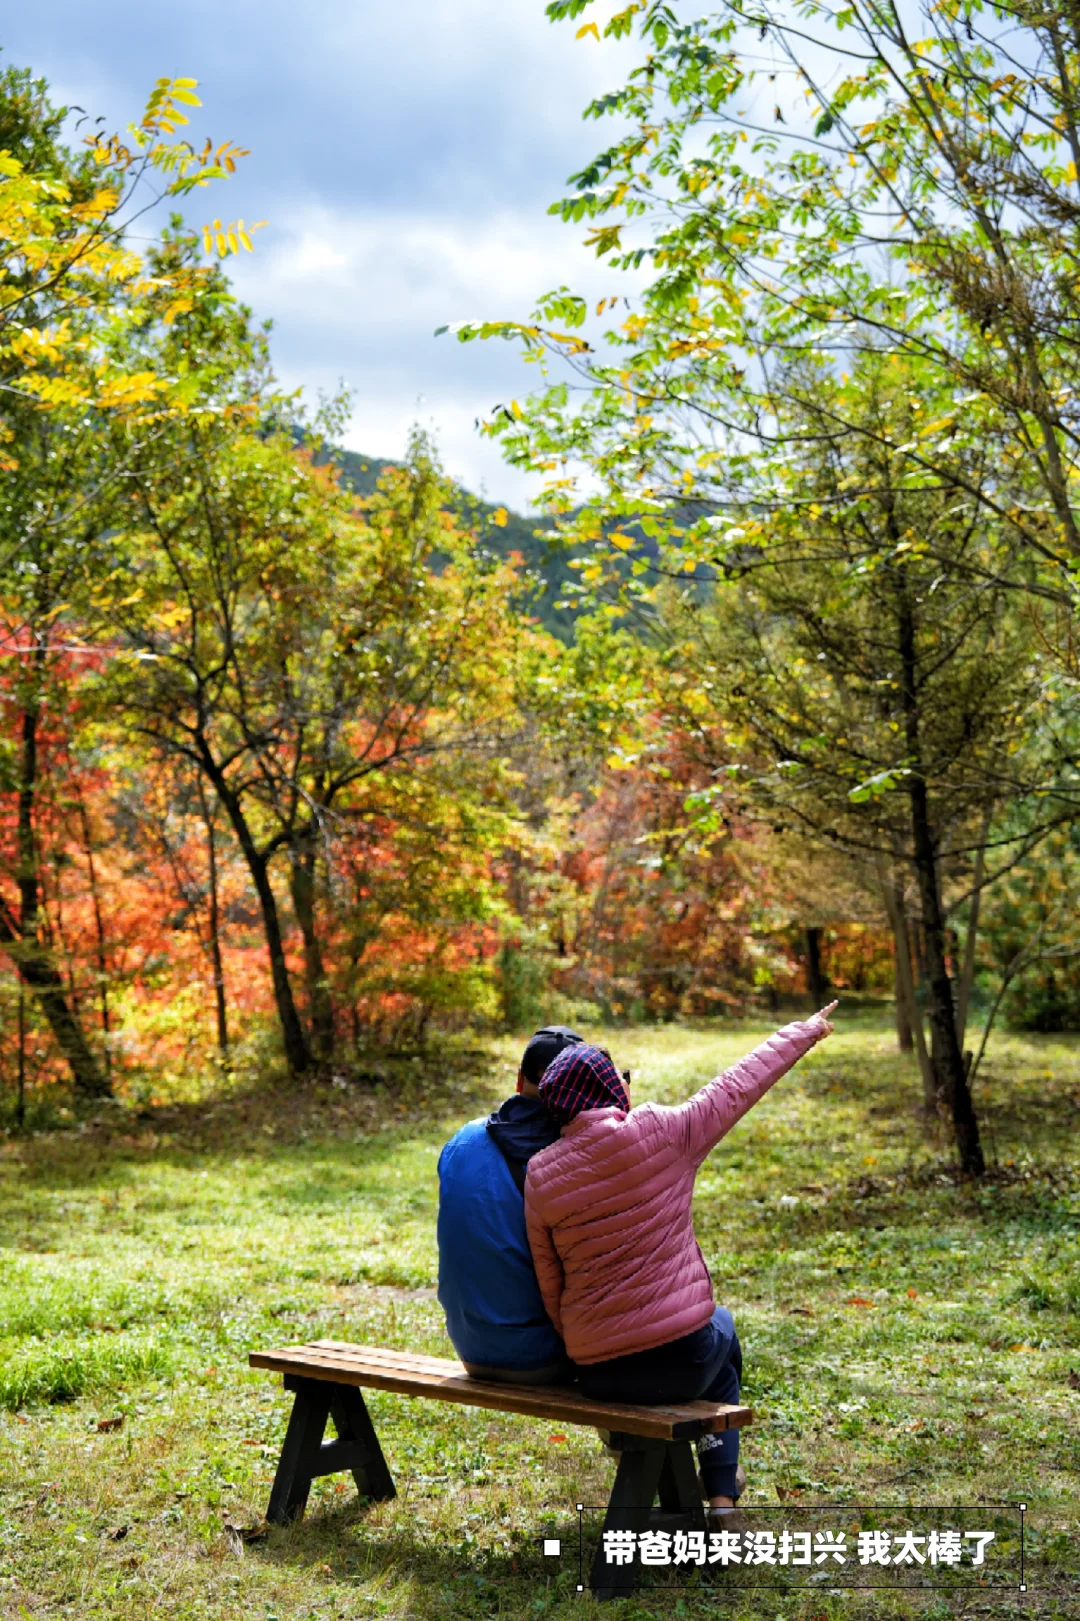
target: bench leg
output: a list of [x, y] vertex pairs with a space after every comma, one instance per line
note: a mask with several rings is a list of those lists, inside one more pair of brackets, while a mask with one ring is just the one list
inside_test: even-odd
[[396, 1496], [396, 1488], [360, 1389], [353, 1386], [332, 1386], [331, 1412], [341, 1445], [354, 1448], [355, 1460], [346, 1465], [351, 1469], [359, 1494], [375, 1501], [389, 1500]]
[[[356, 1387], [286, 1375], [284, 1387], [296, 1394], [267, 1511], [267, 1521], [282, 1525], [302, 1517], [314, 1477], [350, 1470], [361, 1494], [379, 1501], [395, 1496], [395, 1487], [361, 1393]], [[332, 1414], [338, 1439], [323, 1441], [327, 1420]]]
[[667, 1445], [658, 1487], [661, 1510], [677, 1512], [689, 1528], [704, 1531], [706, 1527], [706, 1515], [694, 1450], [690, 1441], [677, 1441]]
[[596, 1598], [606, 1600], [629, 1596], [635, 1587], [634, 1564], [616, 1564], [605, 1557], [603, 1532], [631, 1531], [638, 1533], [648, 1528], [650, 1512], [665, 1470], [670, 1443], [637, 1436], [623, 1435], [619, 1463], [590, 1577], [590, 1589]]

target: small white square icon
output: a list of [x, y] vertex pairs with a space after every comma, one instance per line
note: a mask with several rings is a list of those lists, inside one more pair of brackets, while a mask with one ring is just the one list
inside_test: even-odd
[[558, 1557], [561, 1553], [561, 1543], [560, 1539], [545, 1539], [543, 1545], [543, 1552], [545, 1556]]

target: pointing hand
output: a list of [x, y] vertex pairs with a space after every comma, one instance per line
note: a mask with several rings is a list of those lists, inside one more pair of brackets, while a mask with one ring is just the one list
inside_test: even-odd
[[834, 1026], [828, 1017], [838, 1005], [838, 1001], [834, 1000], [815, 1015], [815, 1018], [821, 1021], [824, 1027], [824, 1033], [827, 1035], [834, 1033]]

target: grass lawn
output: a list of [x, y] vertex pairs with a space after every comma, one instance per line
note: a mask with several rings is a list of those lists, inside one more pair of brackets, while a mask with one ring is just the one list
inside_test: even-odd
[[[0, 1139], [0, 1616], [145, 1618], [542, 1617], [582, 1616], [575, 1560], [544, 1561], [536, 1543], [545, 1533], [577, 1542], [576, 1502], [603, 1502], [614, 1470], [591, 1432], [375, 1393], [368, 1399], [401, 1495], [368, 1509], [340, 1479], [317, 1482], [303, 1523], [247, 1543], [233, 1530], [261, 1520], [288, 1411], [277, 1379], [245, 1368], [248, 1349], [328, 1336], [451, 1355], [434, 1292], [437, 1150], [456, 1125], [485, 1111], [511, 1089], [519, 1043], [507, 1040], [451, 1054], [439, 1070], [418, 1061], [388, 1064], [386, 1082], [241, 1092], [131, 1112], [26, 1139]], [[838, 1594], [822, 1584], [781, 1599], [715, 1589], [639, 1595], [609, 1613], [822, 1621], [851, 1616], [1080, 1615], [1080, 1268], [1080, 1046], [1070, 1038], [1000, 1039], [977, 1091], [992, 1171], [979, 1187], [958, 1180], [946, 1147], [918, 1121], [915, 1065], [898, 1057], [884, 1021], [863, 1013], [785, 1079], [712, 1155], [697, 1181], [697, 1231], [721, 1301], [734, 1310], [745, 1352], [745, 1396], [757, 1413], [743, 1447], [751, 1503], [1028, 1504], [1028, 1595], [975, 1588], [955, 1597]], [[633, 1068], [636, 1099], [678, 1100], [755, 1043], [765, 1026], [718, 1030], [672, 1027], [603, 1033], [617, 1060]]]

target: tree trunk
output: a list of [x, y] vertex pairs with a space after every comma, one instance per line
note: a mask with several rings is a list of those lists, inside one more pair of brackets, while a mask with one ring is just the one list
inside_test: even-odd
[[79, 792], [78, 805], [83, 835], [84, 850], [87, 858], [88, 872], [95, 923], [97, 967], [99, 990], [99, 1002], [104, 1043], [104, 1066], [106, 1075], [111, 1079], [110, 1022], [108, 991], [108, 970], [104, 926], [89, 820], [83, 798]]
[[911, 947], [902, 892], [899, 884], [889, 877], [881, 862], [879, 873], [885, 905], [894, 934], [896, 975], [899, 995], [897, 1015], [898, 1027], [902, 1017], [912, 1038], [918, 1059], [922, 1082], [924, 1107], [931, 1115], [937, 1112], [937, 1087], [930, 1055], [927, 1049], [921, 1014], [916, 998], [911, 959]]
[[914, 622], [906, 586], [900, 592], [899, 635], [905, 732], [909, 770], [907, 781], [914, 864], [919, 888], [928, 983], [932, 1057], [940, 1096], [951, 1118], [961, 1168], [970, 1175], [982, 1175], [985, 1167], [978, 1126], [957, 1030], [952, 991], [946, 960], [946, 931], [939, 887], [936, 844], [931, 823], [927, 785], [921, 771], [921, 745], [918, 708], [917, 665]]
[[[902, 1052], [911, 1052], [914, 1048], [914, 1037], [907, 996], [903, 980], [903, 970], [900, 958], [900, 944], [894, 936], [895, 959], [894, 968], [894, 1001], [896, 1030], [898, 1049]], [[910, 960], [907, 967], [910, 974]]]
[[89, 1047], [82, 1030], [68, 1003], [62, 978], [46, 949], [36, 940], [23, 936], [8, 908], [0, 901], [0, 940], [21, 978], [34, 994], [49, 1024], [58, 1046], [71, 1072], [77, 1094], [86, 1099], [111, 1096], [111, 1087]]
[[963, 1051], [976, 960], [976, 947], [982, 890], [985, 874], [986, 843], [989, 835], [993, 807], [988, 807], [984, 816], [980, 845], [977, 851], [973, 875], [973, 887], [963, 965], [958, 994], [956, 1022], [958, 1044]]
[[209, 910], [208, 921], [208, 933], [214, 982], [217, 1042], [219, 1053], [222, 1059], [227, 1059], [229, 1047], [226, 994], [220, 936], [220, 911], [214, 816], [207, 799], [204, 783], [200, 777], [198, 787], [201, 811], [207, 837]]
[[817, 1012], [828, 1003], [829, 982], [822, 965], [821, 948], [822, 928], [815, 926], [809, 926], [805, 929], [807, 965], [807, 978], [812, 1012]]
[[286, 964], [277, 903], [270, 880], [267, 860], [259, 851], [238, 799], [231, 791], [204, 738], [199, 738], [199, 757], [235, 832], [258, 897], [270, 962], [273, 987], [287, 1064], [292, 1074], [299, 1077], [311, 1066], [311, 1053], [296, 1006]]
[[334, 1038], [334, 1012], [317, 932], [315, 910], [315, 843], [312, 835], [303, 839], [291, 852], [291, 890], [295, 914], [303, 937], [305, 954], [305, 974], [309, 1015], [315, 1053], [321, 1061], [329, 1061], [333, 1054]]
[[[88, 1099], [110, 1096], [112, 1086], [94, 1056], [66, 996], [61, 975], [38, 935], [40, 886], [34, 820], [37, 780], [37, 741], [40, 712], [39, 688], [36, 684], [23, 712], [21, 770], [17, 811], [18, 885], [20, 904], [18, 921], [0, 901], [0, 938], [24, 983], [34, 992], [72, 1075], [76, 1094]], [[45, 649], [38, 649], [38, 668]]]

